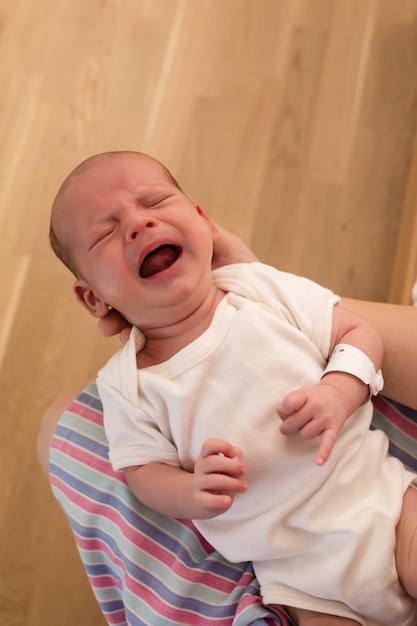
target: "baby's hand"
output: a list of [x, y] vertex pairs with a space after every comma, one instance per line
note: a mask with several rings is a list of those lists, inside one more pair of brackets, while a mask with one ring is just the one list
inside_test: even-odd
[[202, 512], [201, 519], [206, 519], [214, 517], [227, 511], [232, 504], [236, 493], [244, 493], [247, 488], [247, 483], [241, 478], [246, 471], [242, 461], [242, 453], [240, 449], [235, 447], [223, 440], [213, 438], [205, 441], [194, 467], [194, 498]]
[[316, 459], [317, 465], [324, 465], [328, 459], [336, 441], [338, 434], [349, 416], [341, 394], [332, 386], [321, 383], [315, 387], [299, 389], [286, 395], [277, 408], [277, 412], [283, 423], [280, 428], [280, 432], [285, 435], [291, 435], [297, 432], [304, 438], [309, 439], [319, 436], [321, 441]]

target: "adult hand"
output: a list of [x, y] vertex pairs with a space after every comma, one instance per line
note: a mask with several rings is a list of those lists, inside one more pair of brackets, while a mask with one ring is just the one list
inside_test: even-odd
[[118, 334], [121, 343], [125, 344], [129, 338], [131, 326], [123, 316], [114, 309], [110, 309], [106, 316], [99, 319], [97, 326], [99, 333], [106, 337], [110, 337]]
[[238, 236], [228, 231], [217, 224], [215, 224], [218, 236], [214, 244], [212, 265], [213, 269], [235, 263], [245, 263], [258, 261], [258, 258]]

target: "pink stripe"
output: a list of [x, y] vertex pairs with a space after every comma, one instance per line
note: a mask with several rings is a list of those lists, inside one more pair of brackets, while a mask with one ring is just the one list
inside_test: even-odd
[[[138, 530], [127, 524], [125, 520], [116, 509], [102, 503], [96, 503], [85, 497], [79, 492], [73, 490], [66, 483], [62, 483], [58, 477], [51, 475], [51, 482], [55, 488], [59, 490], [72, 502], [84, 511], [97, 514], [113, 522], [127, 539], [136, 547], [142, 550], [177, 573], [184, 581], [196, 582], [196, 573], [200, 571], [200, 576], [204, 578], [204, 584], [209, 587], [230, 593], [235, 586], [234, 582], [210, 572], [199, 570], [197, 565], [195, 569], [189, 567], [180, 561], [177, 554], [172, 553]], [[95, 540], [76, 536], [79, 547], [90, 551]], [[120, 565], [121, 561], [115, 561], [115, 556], [106, 551], [109, 557]], [[97, 543], [93, 545], [102, 545]]]
[[[199, 583], [213, 589], [229, 593], [235, 589], [236, 585], [242, 587], [252, 583], [253, 577], [249, 572], [243, 573], [237, 583], [209, 572], [191, 568], [180, 562], [177, 555], [172, 553], [135, 528], [131, 527], [117, 509], [106, 503], [98, 503], [79, 492], [75, 491], [56, 476], [51, 475], [51, 482], [55, 489], [63, 494], [83, 512], [105, 518], [116, 525], [133, 547], [132, 555], [139, 554], [141, 550], [157, 561], [167, 565], [176, 576], [194, 584]], [[109, 562], [119, 567], [124, 579], [120, 585], [116, 577], [107, 574], [89, 577], [92, 587], [96, 589], [114, 588], [125, 589], [151, 607], [155, 615], [191, 626], [205, 626], [210, 621], [218, 626], [231, 626], [232, 618], [214, 619], [167, 604], [158, 594], [130, 575], [126, 569], [126, 551], [122, 554], [122, 558], [114, 553], [106, 542], [96, 537], [90, 539], [82, 537], [74, 533], [76, 541], [80, 549], [89, 552], [95, 551], [107, 556]], [[83, 464], [113, 481], [117, 480], [120, 485], [125, 484], [123, 473], [113, 471], [109, 462], [91, 452], [79, 448], [76, 444], [61, 440], [55, 436], [51, 447], [69, 457], [74, 464]], [[102, 427], [102, 413], [75, 400], [67, 410], [76, 417], [80, 416], [87, 421]], [[126, 622], [125, 610], [121, 609], [115, 612], [107, 611], [102, 607], [108, 623], [115, 626]], [[190, 521], [178, 521], [194, 534], [209, 555], [214, 549], [201, 536]], [[246, 606], [254, 605], [261, 601], [259, 597], [244, 596], [239, 606], [242, 611]], [[174, 534], [173, 538], [181, 546], [181, 539], [177, 539]], [[158, 526], [154, 525], [155, 533], [158, 533]], [[149, 525], [153, 525], [152, 520], [148, 520]]]
[[[245, 609], [254, 605], [262, 604], [262, 600], [260, 595], [254, 596], [244, 594], [239, 601], [238, 609], [236, 613], [236, 617], [242, 613]], [[285, 616], [278, 608], [271, 605], [272, 606], [268, 606], [268, 610], [276, 614], [280, 618], [281, 622], [281, 626], [289, 626], [289, 623]], [[266, 624], [271, 624], [271, 626], [276, 626], [276, 621], [271, 618], [265, 617], [263, 619]]]
[[385, 417], [402, 431], [414, 439], [417, 439], [417, 425], [404, 416], [393, 406], [386, 401], [381, 398], [377, 397], [373, 399], [373, 401], [376, 407]]
[[213, 547], [198, 530], [194, 525], [191, 520], [183, 519], [178, 518], [177, 521], [186, 527], [197, 537], [202, 548], [206, 551], [208, 555], [212, 554], [215, 550]]
[[[117, 509], [104, 503], [97, 503], [86, 497], [82, 493], [75, 491], [65, 483], [60, 482], [57, 477], [52, 476], [51, 480], [56, 488], [62, 491], [68, 498], [72, 502], [84, 511], [91, 512], [92, 507], [98, 515], [98, 508], [101, 515], [114, 523], [128, 540], [135, 546], [140, 543], [142, 549], [172, 569], [173, 562], [180, 576], [187, 581], [195, 580], [196, 571], [181, 563], [176, 555], [165, 549], [158, 543], [141, 533], [135, 528], [129, 525]], [[65, 447], [65, 453], [69, 454], [71, 458], [83, 463], [87, 466], [96, 468], [103, 465], [107, 471], [109, 464], [84, 452], [69, 442]], [[208, 586], [218, 590], [223, 590], [230, 593], [233, 588], [234, 583], [209, 572], [204, 572], [205, 582]], [[213, 547], [206, 541], [189, 520], [178, 520], [178, 523], [188, 528], [196, 537], [205, 552], [210, 555], [213, 551]], [[115, 474], [120, 482], [125, 484], [122, 473]], [[94, 459], [94, 463], [88, 461]]]
[[66, 412], [73, 414], [76, 416], [80, 416], [85, 419], [93, 423], [98, 425], [103, 426], [103, 416], [102, 412], [95, 409], [90, 406], [82, 404], [76, 399], [71, 403], [66, 410]]
[[107, 612], [102, 606], [100, 607], [105, 617], [108, 624], [118, 626], [116, 625], [122, 624], [126, 624], [126, 618], [125, 611], [122, 609], [116, 612]]
[[91, 451], [81, 448], [75, 444], [64, 439], [62, 441], [56, 434], [51, 441], [51, 448], [57, 450], [65, 455], [70, 457], [72, 461], [78, 462], [92, 468], [101, 474], [102, 474], [125, 484], [124, 474], [121, 472], [114, 472], [111, 465], [107, 459], [94, 455]]
[[127, 579], [126, 583], [129, 589], [139, 597], [147, 604], [152, 607], [153, 611], [158, 614], [175, 622], [179, 622], [183, 624], [188, 624], [191, 626], [195, 626], [199, 624], [206, 626], [209, 621], [217, 626], [231, 626], [232, 620], [230, 617], [215, 620], [209, 616], [203, 615], [190, 611], [182, 610], [177, 607], [161, 602], [161, 597], [154, 593], [151, 588], [148, 588], [141, 584], [135, 585], [133, 589], [129, 585], [132, 579]]
[[100, 575], [96, 576], [92, 575], [89, 575], [90, 582], [94, 582], [94, 587], [98, 589], [116, 588], [120, 590], [121, 588], [119, 584], [115, 578], [109, 575]]
[[[158, 607], [158, 614], [168, 617], [177, 621], [180, 617], [182, 623], [193, 625], [200, 622], [196, 621], [196, 617], [201, 619], [199, 615], [192, 612], [181, 610], [166, 603], [161, 603], [161, 597], [155, 593], [136, 579], [132, 578], [125, 568], [123, 561], [114, 557], [114, 554], [109, 550], [109, 546], [98, 539], [89, 541], [76, 536], [77, 544], [82, 548], [85, 544], [88, 549], [97, 550], [107, 555], [116, 565], [120, 566], [122, 571], [124, 572], [123, 587], [127, 589], [134, 595], [153, 608]], [[120, 590], [120, 586], [116, 582], [116, 578], [109, 586], [108, 581], [113, 579], [106, 577], [95, 577], [90, 575], [89, 579], [92, 586], [98, 589], [110, 586], [117, 586]], [[217, 626], [230, 626], [230, 619], [226, 618], [221, 620], [216, 620]], [[205, 625], [207, 622], [207, 617], [202, 620]], [[230, 588], [234, 590], [234, 584]], [[102, 583], [104, 578], [106, 583]], [[196, 582], [195, 578], [192, 582]]]
[[[199, 569], [197, 564], [196, 568], [189, 567], [179, 561], [176, 555], [165, 550], [158, 545], [151, 541], [145, 536], [138, 532], [136, 534], [137, 540], [135, 544], [138, 550], [142, 550], [151, 557], [159, 562], [164, 564], [184, 581], [194, 583], [200, 582], [202, 584], [217, 591], [222, 591], [226, 593], [231, 593], [235, 587], [235, 583], [228, 579], [207, 571]], [[123, 563], [114, 554], [110, 549], [107, 544], [98, 539], [90, 539], [82, 537], [77, 537], [77, 543], [79, 547], [86, 551], [101, 550], [105, 552], [110, 559], [121, 567], [123, 567]], [[252, 577], [248, 574], [246, 582], [242, 576], [238, 584], [245, 584], [245, 587], [252, 582]]]

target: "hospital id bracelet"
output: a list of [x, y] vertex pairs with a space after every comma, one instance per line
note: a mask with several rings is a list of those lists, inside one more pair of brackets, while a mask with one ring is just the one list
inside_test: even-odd
[[381, 370], [376, 372], [374, 365], [367, 355], [359, 349], [350, 344], [337, 344], [334, 349], [331, 355], [324, 371], [322, 377], [326, 374], [333, 371], [346, 372], [356, 377], [369, 386], [371, 395], [375, 396], [383, 389], [384, 383], [383, 375]]

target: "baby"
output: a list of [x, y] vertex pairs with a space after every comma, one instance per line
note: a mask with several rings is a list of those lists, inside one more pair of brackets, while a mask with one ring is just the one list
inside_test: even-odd
[[104, 317], [112, 306], [134, 326], [128, 342], [99, 373], [98, 380], [112, 464], [116, 470], [123, 470], [130, 488], [141, 501], [168, 516], [193, 519], [208, 541], [232, 562], [252, 560], [265, 604], [285, 604], [297, 624], [415, 626], [417, 587], [417, 494], [412, 485], [416, 478], [395, 459], [387, 457], [387, 440], [381, 432], [368, 430], [373, 412], [369, 397], [382, 389], [382, 347], [380, 337], [364, 320], [340, 308], [336, 295], [311, 281], [281, 272], [257, 262], [210, 269], [217, 230], [207, 214], [184, 193], [163, 164], [142, 153], [123, 152], [98, 155], [79, 165], [64, 182], [52, 207], [51, 243], [58, 256], [75, 273], [75, 296], [96, 317]]

